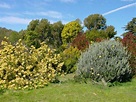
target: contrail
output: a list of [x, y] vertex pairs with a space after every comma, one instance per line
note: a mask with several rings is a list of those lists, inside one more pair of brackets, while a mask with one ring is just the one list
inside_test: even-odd
[[134, 6], [136, 5], [136, 1], [135, 3], [129, 4], [118, 8], [107, 12], [101, 15], [103, 15], [104, 16], [110, 14], [114, 12], [116, 12], [123, 9]]

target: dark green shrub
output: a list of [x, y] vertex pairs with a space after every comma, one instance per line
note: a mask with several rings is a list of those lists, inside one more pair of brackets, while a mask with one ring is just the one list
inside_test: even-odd
[[4, 92], [5, 93], [6, 90], [4, 89], [0, 89], [0, 94], [1, 96]]
[[121, 82], [129, 80], [130, 76], [131, 76], [131, 72], [129, 62], [130, 55], [128, 53], [122, 45], [122, 44], [116, 41], [102, 41], [104, 42], [96, 43], [92, 44], [85, 52], [81, 54], [79, 61], [77, 65], [77, 67], [76, 76], [80, 76], [82, 78], [91, 78], [93, 80], [98, 82], [101, 81], [107, 84], [107, 82], [112, 82], [116, 81]]
[[33, 31], [26, 31], [24, 38], [24, 40], [25, 44], [29, 47], [33, 45], [35, 48], [39, 48], [40, 46], [40, 42], [41, 42], [39, 38], [39, 34], [37, 32]]
[[86, 38], [90, 41], [97, 42], [98, 39], [102, 39], [103, 40], [109, 38], [107, 34], [102, 30], [98, 31], [99, 30], [90, 30], [92, 31], [87, 31], [86, 34]]
[[75, 72], [77, 68], [76, 69], [76, 64], [78, 60], [78, 59], [80, 56], [80, 50], [79, 50], [75, 47], [70, 46], [67, 50], [66, 48], [61, 55], [63, 59], [64, 63], [63, 70], [64, 72], [69, 73]]

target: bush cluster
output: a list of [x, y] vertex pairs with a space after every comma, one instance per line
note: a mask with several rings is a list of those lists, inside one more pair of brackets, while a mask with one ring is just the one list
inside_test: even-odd
[[59, 54], [55, 54], [55, 51], [47, 47], [49, 46], [45, 45], [47, 44], [41, 43], [41, 47], [37, 49], [35, 47], [31, 46], [29, 49], [24, 45], [23, 44], [21, 40], [19, 40], [14, 46], [9, 43], [8, 43], [5, 41], [2, 42], [3, 49], [0, 50], [0, 88], [15, 89], [24, 89], [28, 88], [30, 89], [35, 88], [42, 87], [46, 85], [50, 82], [54, 81], [56, 79], [56, 75], [58, 75], [61, 70], [61, 68], [63, 65], [63, 63]]
[[100, 81], [108, 83], [108, 82], [112, 82], [116, 81], [121, 82], [129, 80], [131, 77], [131, 70], [130, 66], [129, 61], [130, 56], [121, 43], [120, 43], [116, 41], [105, 41], [98, 43], [94, 43], [91, 45], [89, 47], [84, 53], [82, 53], [79, 59], [77, 66], [76, 76], [79, 76], [83, 78], [90, 78], [95, 81], [100, 82]]

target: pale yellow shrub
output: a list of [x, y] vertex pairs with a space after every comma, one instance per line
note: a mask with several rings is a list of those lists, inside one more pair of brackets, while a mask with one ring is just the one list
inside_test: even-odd
[[41, 42], [41, 47], [37, 49], [35, 47], [31, 46], [29, 50], [25, 45], [24, 46], [21, 40], [19, 40], [16, 44], [15, 46], [11, 45], [11, 44], [4, 41], [2, 43], [3, 49], [0, 50], [0, 86], [1, 88], [16, 89], [23, 89], [27, 88], [31, 89], [34, 88], [43, 87], [48, 84], [48, 83], [53, 81], [56, 79], [56, 75], [57, 75], [61, 72], [61, 68], [63, 65], [63, 63], [59, 54], [55, 54], [54, 50], [50, 49], [46, 44], [42, 43]]

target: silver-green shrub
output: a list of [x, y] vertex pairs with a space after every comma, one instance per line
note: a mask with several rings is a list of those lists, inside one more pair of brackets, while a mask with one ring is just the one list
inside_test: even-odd
[[77, 66], [76, 76], [84, 78], [90, 78], [95, 81], [100, 82], [98, 81], [107, 82], [112, 82], [116, 81], [121, 82], [126, 81], [130, 78], [131, 74], [131, 70], [128, 59], [129, 61], [130, 56], [121, 43], [120, 43], [116, 41], [111, 40], [107, 41], [104, 41], [99, 43], [95, 43], [89, 46], [89, 47], [86, 51], [82, 53], [79, 59]]

